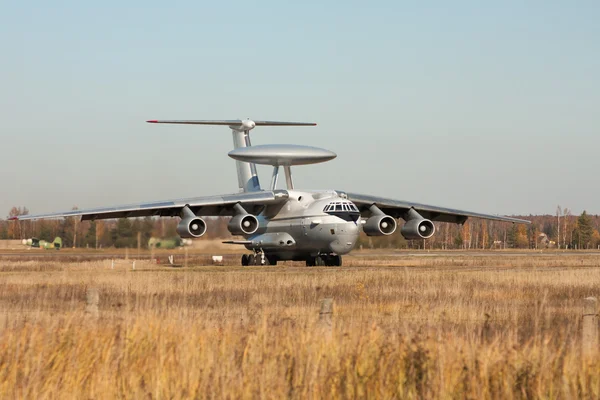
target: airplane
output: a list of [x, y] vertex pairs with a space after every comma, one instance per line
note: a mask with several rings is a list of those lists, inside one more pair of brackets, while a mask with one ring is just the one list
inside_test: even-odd
[[[188, 198], [46, 214], [16, 216], [12, 220], [29, 220], [80, 216], [82, 221], [91, 220], [153, 216], [181, 218], [176, 230], [180, 237], [186, 239], [200, 238], [207, 231], [207, 222], [201, 217], [212, 216], [229, 216], [228, 229], [232, 235], [243, 236], [244, 240], [229, 240], [224, 243], [242, 245], [252, 253], [242, 255], [241, 265], [275, 265], [281, 260], [305, 261], [306, 266], [342, 266], [342, 257], [355, 248], [361, 230], [368, 236], [393, 235], [397, 229], [397, 218], [406, 221], [399, 232], [407, 239], [427, 239], [433, 236], [436, 230], [434, 222], [464, 224], [468, 218], [477, 218], [529, 225], [530, 221], [508, 217], [453, 209], [336, 190], [296, 190], [292, 178], [291, 167], [326, 162], [338, 156], [329, 150], [309, 146], [272, 144], [252, 146], [249, 132], [258, 126], [315, 126], [315, 123], [245, 120], [151, 120], [146, 122], [156, 124], [222, 125], [231, 128], [234, 147], [228, 154], [236, 163], [239, 192], [234, 194]], [[264, 190], [260, 184], [255, 164], [273, 166], [273, 172], [269, 188]], [[280, 168], [285, 174], [286, 189], [277, 189]]]

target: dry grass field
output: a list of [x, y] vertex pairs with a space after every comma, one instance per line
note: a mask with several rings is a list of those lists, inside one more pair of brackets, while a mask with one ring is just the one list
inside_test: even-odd
[[[175, 268], [138, 260], [134, 271], [131, 262], [118, 261], [112, 270], [110, 260], [77, 261], [46, 258], [21, 261], [17, 258], [0, 258], [0, 392], [3, 398], [313, 398], [380, 398], [384, 399], [437, 398], [509, 399], [514, 398], [600, 398], [600, 359], [581, 353], [582, 299], [600, 293], [600, 256], [589, 253], [576, 256], [512, 254], [475, 256], [458, 253], [449, 255], [409, 256], [362, 254], [347, 258], [342, 268], [306, 268], [296, 264], [271, 267], [201, 266], [198, 257], [190, 257], [188, 268]], [[322, 298], [335, 299], [331, 327], [319, 322], [319, 305]], [[100, 291], [99, 316], [86, 312], [86, 293], [91, 287]]]

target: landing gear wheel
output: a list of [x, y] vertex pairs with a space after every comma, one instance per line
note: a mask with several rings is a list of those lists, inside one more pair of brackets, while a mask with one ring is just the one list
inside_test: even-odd
[[332, 262], [333, 260], [332, 266], [338, 266], [338, 267], [342, 266], [342, 256], [338, 255], [334, 255], [336, 256], [332, 256]]
[[248, 263], [248, 256], [249, 255], [246, 254], [242, 255], [241, 262], [241, 264], [242, 266], [246, 266], [250, 265]]
[[316, 265], [316, 258], [314, 257], [308, 257], [306, 260], [306, 266], [308, 267], [312, 267]]
[[316, 256], [316, 266], [323, 266], [327, 265], [324, 258], [322, 256], [318, 256], [317, 258]]
[[268, 266], [269, 265], [277, 265], [278, 260], [277, 259], [275, 256], [266, 256]]
[[251, 265], [256, 265], [256, 258], [254, 254], [251, 254], [247, 256], [247, 258], [248, 264], [246, 265], [253, 266]]

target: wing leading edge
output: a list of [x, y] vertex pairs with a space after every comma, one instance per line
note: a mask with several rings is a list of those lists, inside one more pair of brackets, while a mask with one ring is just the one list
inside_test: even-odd
[[179, 216], [183, 208], [187, 206], [198, 216], [232, 216], [234, 204], [241, 204], [249, 213], [258, 214], [264, 206], [281, 203], [287, 199], [289, 195], [285, 190], [272, 191], [252, 192], [226, 195], [190, 198], [124, 205], [120, 206], [100, 208], [34, 215], [24, 215], [11, 218], [13, 220], [29, 220], [74, 217], [80, 216], [82, 221], [89, 220], [153, 216]]
[[400, 200], [396, 200], [361, 194], [347, 193], [348, 199], [355, 203], [361, 212], [367, 212], [368, 208], [374, 204], [385, 213], [395, 218], [403, 218], [410, 209], [414, 209], [425, 218], [438, 222], [445, 222], [463, 224], [470, 217], [491, 220], [524, 224], [530, 224], [531, 222], [526, 220], [496, 215], [485, 214], [434, 206]]

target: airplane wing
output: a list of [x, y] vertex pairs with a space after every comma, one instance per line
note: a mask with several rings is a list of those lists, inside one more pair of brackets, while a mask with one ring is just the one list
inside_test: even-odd
[[190, 198], [134, 204], [120, 206], [81, 210], [35, 215], [24, 215], [11, 218], [9, 220], [29, 220], [74, 217], [80, 216], [82, 221], [89, 220], [152, 216], [179, 216], [184, 206], [188, 206], [197, 216], [230, 216], [234, 214], [233, 209], [234, 205], [240, 203], [249, 213], [257, 215], [266, 205], [282, 203], [287, 200], [289, 194], [284, 190], [251, 192], [226, 195]]
[[499, 221], [526, 224], [532, 223], [526, 220], [496, 215], [485, 214], [428, 205], [405, 201], [390, 199], [366, 195], [350, 193], [346, 193], [347, 197], [356, 205], [363, 214], [368, 215], [368, 208], [374, 204], [385, 213], [395, 218], [404, 218], [405, 214], [411, 209], [415, 210], [425, 218], [438, 222], [446, 222], [459, 224], [463, 224], [470, 217]]

